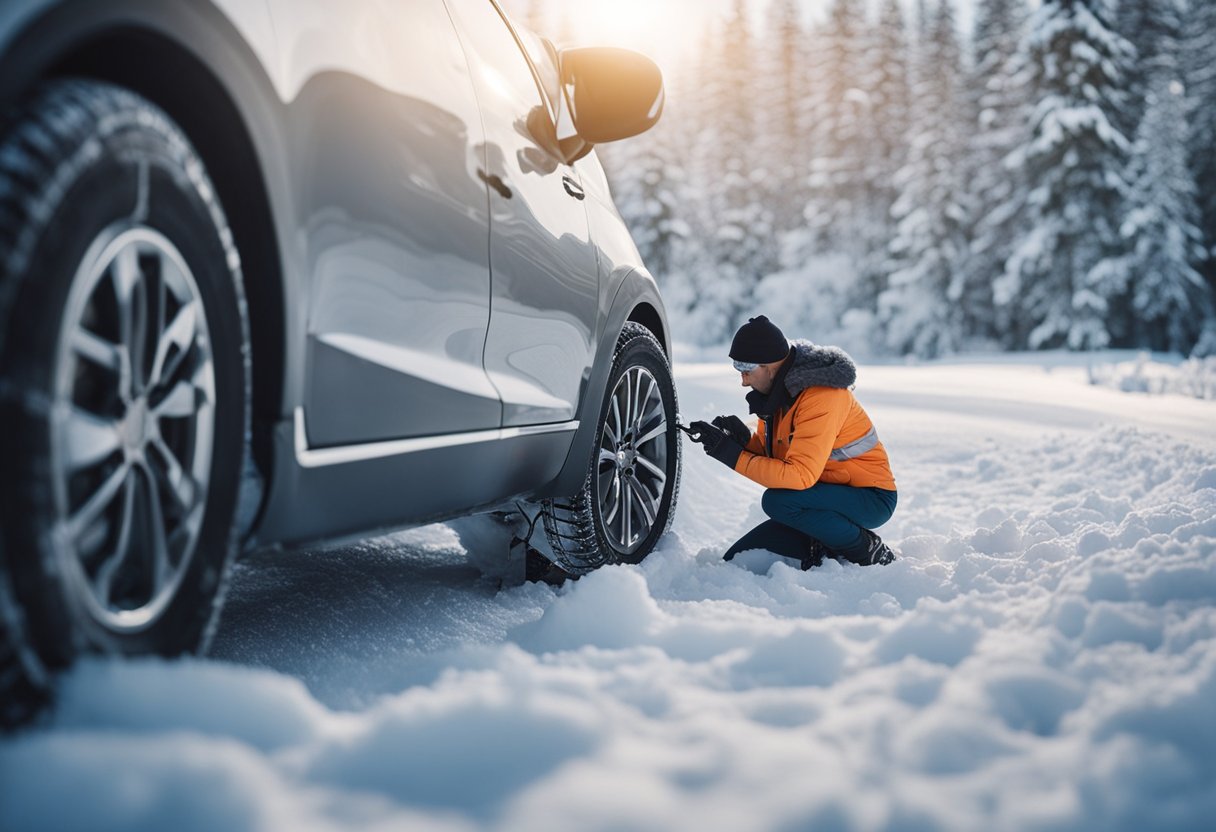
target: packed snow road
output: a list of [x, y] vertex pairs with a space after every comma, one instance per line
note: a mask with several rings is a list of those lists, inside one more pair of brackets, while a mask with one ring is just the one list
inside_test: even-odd
[[[772, 555], [749, 553], [726, 565], [719, 553], [761, 518], [758, 488], [687, 445], [681, 498], [672, 533], [642, 566], [607, 568], [565, 588], [500, 585], [488, 551], [466, 553], [453, 530], [437, 525], [330, 551], [259, 555], [240, 564], [208, 660], [89, 663], [66, 677], [50, 723], [0, 743], [0, 829], [977, 829], [1201, 829], [1216, 809], [1216, 404], [1170, 396], [1148, 397], [1089, 387], [1082, 368], [1003, 360], [999, 362], [861, 368], [857, 390], [891, 455], [901, 494], [896, 515], [880, 532], [903, 556], [887, 568], [828, 565], [804, 574]], [[739, 380], [725, 365], [684, 363], [675, 368], [685, 420], [743, 411]]]

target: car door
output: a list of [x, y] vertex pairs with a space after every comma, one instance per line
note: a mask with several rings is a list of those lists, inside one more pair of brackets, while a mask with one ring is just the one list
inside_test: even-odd
[[597, 258], [590, 240], [584, 196], [577, 171], [558, 157], [550, 96], [557, 96], [558, 70], [550, 54], [537, 47], [535, 65], [530, 63], [512, 29], [491, 0], [447, 0], [465, 49], [484, 122], [484, 176], [490, 184], [490, 217], [491, 313], [485, 352], [485, 368], [503, 400], [503, 426], [513, 426], [572, 421], [592, 364], [598, 304]]
[[308, 445], [315, 448], [495, 428], [501, 423], [501, 402], [482, 365], [490, 314], [487, 187], [479, 175], [483, 165], [481, 116], [462, 48], [443, 0], [352, 0], [342, 3], [270, 0], [284, 61], [281, 73], [288, 100], [286, 145], [291, 156], [297, 247], [287, 253], [294, 271], [307, 279], [307, 356], [302, 398]]

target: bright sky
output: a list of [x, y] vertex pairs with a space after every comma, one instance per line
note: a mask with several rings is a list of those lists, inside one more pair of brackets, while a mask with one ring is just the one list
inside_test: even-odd
[[[546, 6], [553, 31], [542, 33], [558, 39], [563, 20], [568, 21], [574, 41], [582, 45], [608, 45], [632, 48], [648, 54], [667, 69], [688, 51], [694, 48], [710, 23], [725, 17], [733, 0], [548, 0]], [[505, 0], [506, 8], [521, 18], [532, 0]], [[752, 0], [752, 8], [757, 26], [767, 2]], [[808, 10], [808, 21], [812, 9], [821, 9], [828, 0], [801, 0]]]
[[[696, 47], [709, 23], [725, 18], [734, 0], [548, 0], [545, 4], [554, 31], [541, 33], [557, 38], [563, 17], [568, 19], [574, 40], [581, 45], [621, 46], [638, 50], [655, 59], [665, 71], [670, 70], [686, 52]], [[800, 0], [807, 23], [821, 17], [832, 0]], [[771, 0], [750, 0], [755, 32], [762, 23]], [[522, 19], [532, 0], [503, 0], [510, 13]], [[962, 28], [969, 26], [972, 0], [955, 0]], [[913, 0], [904, 0], [911, 10]]]

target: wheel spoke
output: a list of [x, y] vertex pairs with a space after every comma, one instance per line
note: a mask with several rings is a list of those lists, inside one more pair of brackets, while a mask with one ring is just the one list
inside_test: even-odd
[[129, 354], [132, 371], [131, 378], [134, 393], [139, 394], [144, 388], [143, 372], [147, 338], [148, 317], [146, 283], [140, 267], [138, 250], [135, 245], [127, 245], [116, 254], [112, 271], [119, 311], [120, 337]]
[[619, 471], [613, 477], [611, 488], [607, 501], [609, 506], [609, 510], [604, 516], [604, 526], [610, 526], [620, 508], [621, 487]]
[[[168, 289], [166, 273], [166, 268], [172, 268], [170, 261], [164, 256], [163, 252], [158, 252], [158, 258], [157, 303], [155, 333], [157, 341], [157, 347], [159, 351], [161, 338], [166, 331], [166, 324], [165, 317], [167, 309]], [[154, 381], [156, 377], [154, 373], [151, 377]]]
[[635, 480], [633, 484], [636, 487], [633, 489], [636, 493], [638, 504], [645, 518], [647, 529], [653, 527], [658, 508], [658, 503], [646, 487], [642, 485], [639, 481]]
[[65, 462], [69, 472], [73, 473], [93, 465], [107, 458], [121, 447], [121, 440], [118, 425], [113, 421], [73, 406], [69, 411], [63, 427], [63, 433], [65, 437]]
[[599, 500], [599, 504], [602, 516], [606, 515], [611, 499], [611, 490], [613, 481], [619, 474], [619, 470], [614, 467], [600, 470], [597, 476], [597, 481]]
[[663, 404], [661, 395], [656, 395], [654, 406], [645, 413], [642, 418], [642, 425], [646, 424], [655, 418], [664, 418], [664, 413]]
[[633, 371], [635, 380], [634, 385], [634, 412], [629, 426], [635, 431], [639, 430], [641, 417], [644, 404], [644, 399], [642, 395], [642, 386], [645, 376], [639, 368]]
[[173, 387], [169, 394], [153, 409], [153, 413], [156, 418], [185, 418], [194, 416], [205, 399], [205, 395], [199, 396], [203, 391], [191, 381], [183, 380]]
[[[642, 371], [638, 371], [637, 376], [637, 413], [635, 416], [634, 427], [635, 431], [641, 431], [642, 427], [642, 415], [646, 408], [647, 401], [651, 400], [651, 394], [654, 389], [654, 378], [648, 375], [643, 375]], [[647, 382], [646, 390], [646, 394], [642, 395], [642, 381]]]
[[152, 439], [151, 446], [155, 449], [163, 464], [166, 483], [176, 498], [183, 516], [188, 514], [196, 501], [197, 487], [193, 479], [189, 476], [185, 472], [176, 456], [160, 436]]
[[643, 455], [639, 454], [635, 460], [653, 474], [661, 489], [665, 485], [666, 479], [666, 473]]
[[628, 375], [626, 375], [621, 386], [622, 394], [624, 398], [623, 414], [623, 421], [621, 427], [621, 431], [622, 437], [628, 431], [632, 424], [632, 402], [631, 397], [632, 393]]
[[124, 462], [113, 471], [81, 507], [68, 519], [68, 528], [69, 536], [74, 540], [80, 536], [100, 515], [111, 503], [126, 479], [129, 469], [128, 464]]
[[154, 473], [146, 465], [143, 469], [145, 484], [144, 492], [146, 503], [147, 530], [149, 537], [148, 542], [150, 550], [152, 573], [152, 596], [157, 596], [170, 581], [171, 571], [169, 544], [161, 496]]
[[632, 490], [627, 479], [622, 478], [622, 527], [623, 534], [621, 539], [622, 545], [627, 547], [631, 545], [633, 537], [632, 530]]
[[111, 595], [114, 576], [126, 562], [132, 550], [131, 538], [135, 500], [135, 480], [128, 471], [124, 479], [124, 495], [118, 535], [114, 548], [109, 556], [99, 567], [94, 584], [96, 595], [101, 604], [108, 607], [111, 603]]
[[605, 462], [615, 465], [616, 461], [616, 454], [612, 451], [601, 447], [599, 454], [598, 461], [601, 464]]
[[122, 373], [125, 349], [120, 345], [111, 342], [82, 327], [75, 330], [72, 340], [72, 346], [76, 353], [101, 367], [116, 373]]
[[665, 419], [656, 426], [642, 436], [635, 440], [635, 447], [639, 447], [652, 440], [664, 435], [667, 430], [667, 423]]
[[[182, 306], [160, 336], [158, 341], [149, 384], [154, 386], [170, 379], [191, 347], [196, 332], [197, 310], [194, 301]], [[166, 365], [171, 349], [176, 347], [177, 351], [171, 364]]]
[[133, 341], [135, 290], [140, 278], [140, 272], [137, 252], [134, 246], [128, 245], [119, 251], [110, 267], [119, 311], [120, 335], [124, 344], [130, 347]]

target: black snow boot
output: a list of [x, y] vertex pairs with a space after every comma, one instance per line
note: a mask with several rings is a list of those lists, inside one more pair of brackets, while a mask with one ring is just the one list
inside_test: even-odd
[[821, 567], [825, 556], [831, 556], [824, 546], [816, 539], [812, 538], [808, 538], [809, 544], [807, 548], [807, 552], [800, 560], [800, 567], [803, 572], [813, 568]]
[[896, 553], [876, 534], [872, 530], [862, 529], [862, 539], [856, 547], [850, 550], [842, 550], [837, 553], [837, 557], [859, 565], [887, 565], [896, 559]]

